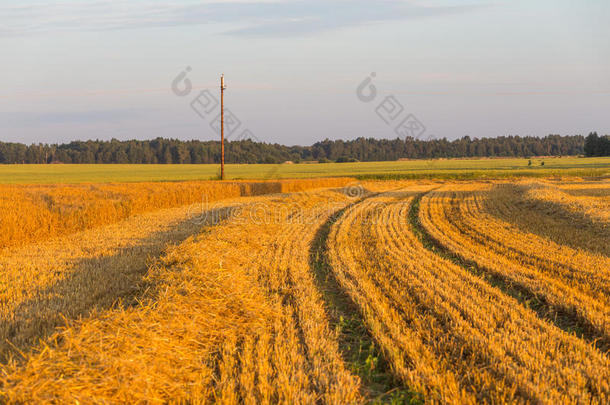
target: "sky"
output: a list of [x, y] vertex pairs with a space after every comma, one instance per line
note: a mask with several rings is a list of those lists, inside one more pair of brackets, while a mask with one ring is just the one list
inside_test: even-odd
[[[93, 139], [151, 139], [157, 137], [209, 140], [219, 138], [215, 129], [220, 73], [225, 73], [229, 139], [249, 138], [288, 145], [309, 145], [322, 139], [395, 138], [409, 135], [424, 138], [492, 137], [504, 135], [526, 135], [610, 133], [610, 3], [606, 0], [465, 0], [314, 0], [166, 1], [0, 0], [0, 142], [55, 143]], [[406, 130], [400, 125], [416, 122]]]

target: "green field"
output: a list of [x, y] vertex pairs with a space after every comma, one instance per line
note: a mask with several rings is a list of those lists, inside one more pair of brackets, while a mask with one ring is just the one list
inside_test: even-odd
[[[528, 159], [523, 158], [421, 160], [380, 162], [307, 164], [281, 164], [277, 165], [255, 164], [230, 164], [225, 167], [227, 179], [264, 179], [349, 176], [365, 179], [434, 178], [454, 179], [495, 178], [518, 176], [555, 176], [559, 175], [588, 176], [610, 176], [610, 157], [596, 158], [564, 157], [560, 158], [531, 158], [532, 165], [528, 167]], [[218, 178], [219, 165], [81, 165], [56, 164], [58, 165], [0, 165], [0, 183], [7, 184], [95, 183], [112, 182], [160, 181], [205, 180]]]

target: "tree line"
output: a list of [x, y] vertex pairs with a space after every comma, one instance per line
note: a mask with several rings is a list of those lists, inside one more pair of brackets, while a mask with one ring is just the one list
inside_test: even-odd
[[586, 156], [610, 156], [610, 136], [600, 136], [595, 132], [589, 134], [585, 140], [584, 147], [584, 152]]
[[[361, 138], [348, 141], [327, 139], [309, 146], [294, 146], [257, 142], [251, 140], [227, 141], [225, 145], [225, 162], [230, 163], [274, 163], [310, 161], [385, 161], [401, 159], [457, 158], [478, 157], [517, 157], [575, 155], [599, 156], [610, 155], [610, 137], [592, 133], [586, 138], [580, 135], [569, 136], [551, 135], [540, 137], [503, 136], [494, 138], [471, 138], [467, 136], [451, 141], [445, 138], [424, 140], [411, 138], [391, 140], [387, 139]], [[184, 141], [173, 139], [157, 138], [153, 140], [106, 141], [96, 140], [78, 141], [62, 144], [40, 144], [0, 143], [0, 163], [6, 164], [19, 163], [84, 163], [199, 164], [220, 162], [220, 141]]]

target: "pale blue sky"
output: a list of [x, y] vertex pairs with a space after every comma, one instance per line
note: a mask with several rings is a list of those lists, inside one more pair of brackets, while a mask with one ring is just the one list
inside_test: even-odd
[[[30, 143], [93, 139], [149, 139], [159, 136], [186, 139], [216, 139], [216, 133], [190, 107], [189, 102], [205, 87], [217, 93], [219, 73], [225, 72], [228, 87], [225, 103], [260, 140], [290, 144], [309, 144], [324, 138], [397, 137], [375, 113], [376, 101], [366, 105], [356, 97], [356, 87], [372, 72], [377, 73], [374, 82], [381, 96], [393, 95], [427, 127], [426, 137], [492, 136], [507, 135], [585, 134], [592, 130], [610, 134], [610, 4], [607, 0], [555, 1], [488, 0], [460, 1], [357, 0], [197, 1], [150, 1], [0, 0], [0, 140]], [[176, 97], [169, 88], [173, 79], [189, 65], [192, 69], [188, 76], [196, 89], [186, 97]]]

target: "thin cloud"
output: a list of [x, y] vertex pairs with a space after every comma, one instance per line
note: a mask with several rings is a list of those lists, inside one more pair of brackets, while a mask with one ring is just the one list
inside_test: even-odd
[[223, 32], [230, 35], [251, 36], [266, 36], [299, 35], [370, 23], [394, 20], [426, 18], [441, 15], [462, 13], [480, 9], [483, 5], [431, 6], [413, 2], [396, 0], [365, 1], [327, 0], [306, 0], [250, 2], [239, 1], [207, 2], [190, 0], [181, 3], [132, 1], [81, 2], [71, 1], [35, 1], [25, 4], [0, 6], [1, 36], [29, 35], [55, 31], [92, 31], [218, 23], [240, 24], [244, 27]]
[[480, 9], [483, 5], [441, 6], [429, 7], [402, 1], [384, 0], [375, 2], [365, 1], [301, 1], [276, 5], [276, 18], [268, 19], [259, 24], [226, 32], [231, 35], [258, 36], [297, 35], [386, 21], [417, 19], [426, 18], [443, 15], [463, 13]]
[[70, 124], [88, 124], [95, 123], [127, 121], [137, 118], [141, 116], [141, 111], [136, 111], [132, 109], [112, 109], [108, 110], [65, 111], [28, 112], [24, 111], [4, 112], [0, 112], [0, 121], [5, 124], [9, 124], [15, 127], [34, 127], [59, 124], [63, 125]]

